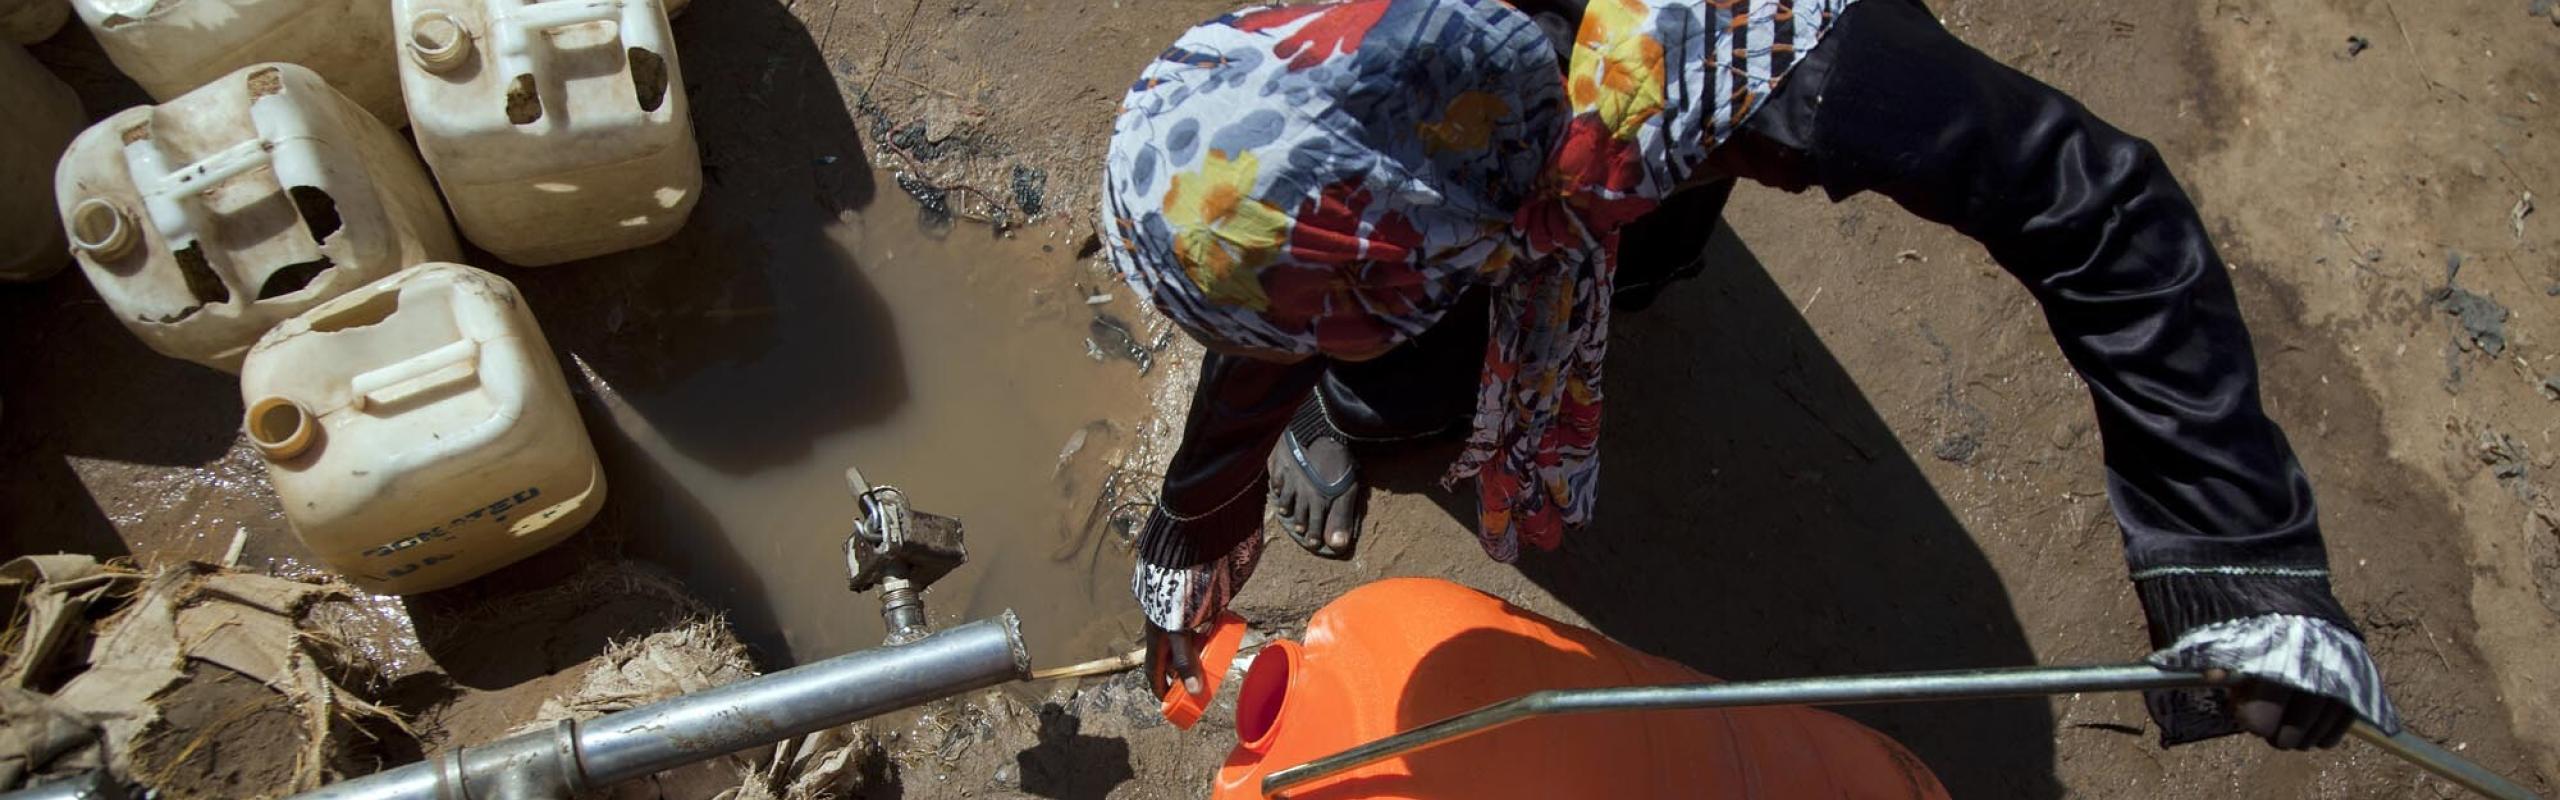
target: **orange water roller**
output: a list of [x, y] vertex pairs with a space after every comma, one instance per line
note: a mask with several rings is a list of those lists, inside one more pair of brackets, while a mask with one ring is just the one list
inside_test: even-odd
[[[1351, 591], [1312, 616], [1302, 641], [1274, 640], [1255, 655], [1236, 694], [1238, 744], [1212, 787], [1216, 798], [1259, 798], [1267, 774], [1514, 697], [1543, 690], [1695, 683], [1713, 680], [1676, 663], [1644, 654], [1598, 634], [1536, 615], [1483, 593], [1443, 580], [1410, 578], [1377, 582]], [[1934, 775], [1897, 742], [1835, 714], [1798, 706], [1539, 717], [1371, 763], [1289, 789], [1291, 798], [1508, 798], [1625, 797], [1934, 799], [1948, 796]], [[1203, 652], [1202, 675], [1223, 674], [1228, 663]]]

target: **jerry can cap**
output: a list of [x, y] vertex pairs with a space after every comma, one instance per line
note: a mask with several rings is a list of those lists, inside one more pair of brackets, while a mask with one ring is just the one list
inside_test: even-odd
[[1231, 612], [1222, 611], [1198, 639], [1201, 646], [1194, 663], [1200, 674], [1202, 690], [1197, 694], [1187, 691], [1178, 681], [1167, 683], [1162, 662], [1153, 666], [1150, 673], [1151, 685], [1164, 685], [1160, 711], [1178, 729], [1188, 730], [1198, 723], [1215, 697], [1226, 672], [1240, 648], [1247, 626], [1244, 620]]

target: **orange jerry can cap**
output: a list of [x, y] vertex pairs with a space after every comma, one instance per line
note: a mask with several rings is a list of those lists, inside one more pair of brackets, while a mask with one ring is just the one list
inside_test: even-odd
[[1164, 686], [1160, 709], [1164, 717], [1178, 729], [1187, 730], [1198, 723], [1215, 697], [1226, 672], [1236, 656], [1248, 624], [1232, 612], [1222, 611], [1211, 623], [1207, 631], [1193, 639], [1201, 646], [1193, 662], [1198, 670], [1202, 688], [1198, 694], [1188, 692], [1178, 681], [1169, 683], [1165, 679], [1164, 666], [1160, 661], [1150, 672], [1151, 685]]

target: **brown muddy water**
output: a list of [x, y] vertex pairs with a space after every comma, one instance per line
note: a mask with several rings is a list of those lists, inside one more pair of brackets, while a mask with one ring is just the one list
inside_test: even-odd
[[[1135, 362], [1088, 354], [1098, 316], [1138, 325], [1129, 292], [1105, 271], [1076, 258], [1082, 230], [1052, 222], [1001, 240], [979, 223], [928, 226], [886, 173], [816, 178], [803, 161], [772, 170], [795, 181], [734, 180], [708, 191], [692, 222], [669, 243], [571, 265], [497, 271], [522, 288], [564, 366], [609, 474], [606, 507], [585, 530], [554, 550], [451, 591], [462, 601], [536, 587], [587, 561], [628, 555], [664, 566], [728, 619], [769, 665], [800, 663], [880, 643], [876, 599], [850, 593], [841, 546], [856, 506], [842, 478], [847, 466], [906, 491], [917, 508], [964, 521], [971, 560], [926, 595], [937, 626], [1016, 609], [1038, 663], [1082, 662], [1131, 645], [1140, 623], [1128, 594], [1129, 554], [1104, 517], [1138, 489], [1103, 503], [1104, 480], [1137, 444], [1148, 406]], [[239, 392], [232, 377], [150, 353], [105, 315], [75, 272], [5, 297], [6, 338], [25, 358], [12, 368], [0, 425], [13, 476], [1, 487], [0, 556], [60, 550], [219, 561], [237, 545], [243, 564], [293, 572], [311, 569], [283, 520], [260, 461], [238, 436]], [[827, 179], [845, 183], [834, 192], [794, 191]], [[1140, 327], [1133, 338], [1154, 345], [1160, 338]]]
[[[841, 477], [848, 466], [906, 490], [918, 508], [965, 522], [972, 560], [927, 595], [937, 625], [1018, 609], [1037, 661], [1087, 660], [1135, 642], [1138, 619], [1127, 589], [1129, 556], [1096, 513], [1106, 474], [1131, 451], [1148, 408], [1135, 363], [1087, 356], [1097, 313], [1137, 324], [1134, 302], [1117, 280], [1076, 255], [1086, 231], [1071, 219], [1051, 219], [1002, 239], [975, 221], [928, 225], [892, 175], [865, 157], [887, 120], [857, 116], [851, 100], [865, 83], [820, 58], [780, 5], [731, 17], [688, 17], [687, 79], [698, 85], [693, 120], [703, 154], [705, 189], [690, 221], [669, 241], [620, 254], [537, 269], [510, 268], [476, 251], [464, 258], [519, 285], [566, 369], [608, 473], [606, 506], [585, 531], [525, 564], [406, 606], [433, 609], [540, 587], [590, 561], [628, 556], [664, 565], [729, 620], [770, 666], [804, 661], [878, 644], [877, 601], [848, 592], [841, 547], [855, 507]], [[0, 556], [55, 551], [217, 561], [236, 553], [244, 565], [307, 571], [257, 457], [242, 441], [236, 377], [153, 354], [110, 316], [76, 270], [0, 293], [0, 347], [13, 354], [0, 372]], [[96, 114], [147, 101], [82, 39], [39, 55], [92, 68], [65, 70]]]
[[[1091, 659], [1134, 642], [1137, 620], [1127, 590], [1129, 556], [1108, 518], [1121, 501], [1102, 498], [1106, 480], [1135, 444], [1146, 405], [1134, 359], [1092, 356], [1086, 341], [1123, 344], [1095, 331], [1098, 316], [1135, 326], [1127, 291], [1106, 273], [1078, 260], [1078, 238], [1062, 224], [1033, 228], [1003, 240], [979, 223], [926, 224], [914, 202], [891, 189], [858, 211], [830, 213], [793, 204], [704, 209], [677, 241], [575, 268], [598, 274], [553, 277], [553, 269], [520, 277], [573, 376], [593, 394], [583, 402], [611, 481], [607, 509], [590, 530], [625, 540], [633, 554], [669, 566], [771, 660], [806, 661], [878, 644], [883, 633], [874, 599], [849, 593], [841, 546], [856, 506], [842, 473], [856, 466], [874, 483], [900, 486], [918, 509], [961, 519], [967, 528], [970, 562], [927, 594], [928, 608], [939, 625], [1015, 609], [1040, 663]], [[552, 304], [586, 323], [577, 334], [549, 322]], [[1137, 328], [1142, 347], [1160, 339]]]

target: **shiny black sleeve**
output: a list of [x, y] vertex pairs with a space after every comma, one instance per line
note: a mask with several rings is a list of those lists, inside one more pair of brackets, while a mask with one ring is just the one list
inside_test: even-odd
[[1835, 199], [1870, 190], [1977, 240], [2036, 296], [2065, 357], [2088, 383], [2104, 445], [2108, 488], [2124, 533], [2126, 556], [2157, 646], [2201, 625], [2270, 613], [2312, 616], [2354, 629], [2332, 595], [2311, 487], [2284, 436], [2262, 408], [2255, 360], [2230, 281], [2193, 203], [2150, 144], [2104, 122], [2071, 98], [1964, 45], [1908, 0], [1866, 0], [1853, 6], [1761, 111], [1709, 161], [1718, 172], [1796, 190], [1818, 185]]

